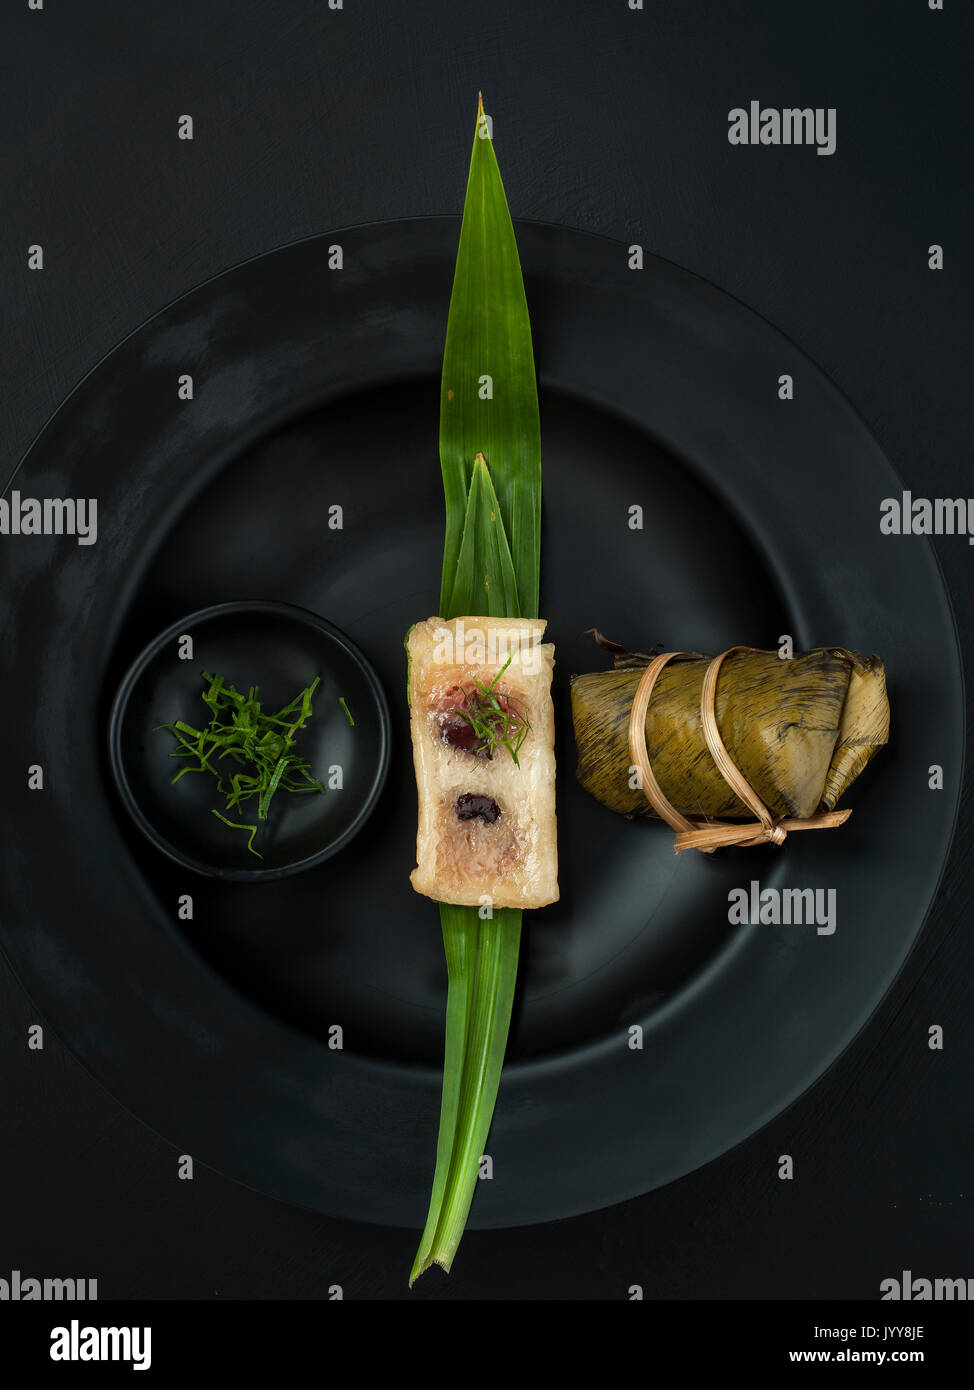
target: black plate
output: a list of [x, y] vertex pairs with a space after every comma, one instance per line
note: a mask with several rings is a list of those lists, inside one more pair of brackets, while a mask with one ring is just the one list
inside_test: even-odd
[[[415, 823], [401, 639], [410, 623], [435, 609], [444, 521], [437, 460], [437, 382], [459, 225], [454, 218], [379, 224], [297, 244], [232, 270], [181, 299], [125, 341], [80, 386], [39, 438], [16, 479], [22, 494], [100, 498], [99, 543], [29, 537], [2, 541], [4, 715], [28, 761], [46, 766], [43, 793], [14, 782], [5, 797], [3, 944], [29, 989], [86, 1065], [137, 1114], [210, 1165], [280, 1198], [352, 1217], [416, 1226], [424, 1219], [437, 1129], [445, 975], [435, 907], [409, 890]], [[889, 987], [920, 930], [946, 856], [955, 815], [963, 732], [960, 664], [949, 605], [929, 546], [879, 534], [879, 502], [901, 487], [875, 442], [843, 398], [791, 343], [752, 312], [687, 272], [655, 259], [635, 273], [620, 243], [526, 223], [518, 227], [540, 376], [545, 465], [542, 610], [556, 645], [562, 903], [529, 919], [511, 1047], [490, 1142], [496, 1180], [480, 1185], [471, 1220], [480, 1227], [541, 1221], [608, 1204], [671, 1180], [728, 1149], [798, 1096], [850, 1042]], [[132, 827], [112, 789], [104, 751], [108, 703], [124, 669], [153, 633], [192, 607], [261, 595], [327, 614], [364, 648], [390, 696], [394, 751], [386, 791], [367, 829], [343, 854], [307, 874], [256, 887], [200, 880], [165, 861]], [[595, 625], [624, 644], [719, 650], [733, 644], [841, 644], [881, 652], [889, 669], [895, 740], [852, 791], [855, 814], [843, 830], [793, 837], [785, 848], [675, 857], [666, 828], [614, 818], [574, 784], [566, 676], [603, 663], [583, 630]], [[750, 881], [837, 890], [838, 930], [727, 926], [727, 892]], [[944, 765], [947, 791], [926, 789], [931, 763]], [[177, 921], [177, 898], [195, 894], [194, 921]], [[329, 271], [326, 247], [342, 242], [345, 269]], [[794, 401], [777, 398], [782, 373], [795, 377]], [[182, 373], [194, 376], [195, 400], [177, 398]], [[327, 1045], [331, 1026], [342, 1026], [344, 1049]], [[634, 1024], [644, 1028], [643, 1050], [628, 1046]], [[643, 507], [644, 529], [629, 529], [634, 505]]]
[[[348, 636], [319, 616], [285, 603], [225, 603], [181, 618], [153, 640], [126, 672], [113, 705], [109, 723], [109, 755], [116, 784], [131, 816], [153, 844], [181, 865], [220, 879], [247, 882], [280, 877], [311, 868], [344, 848], [364, 826], [382, 791], [389, 760], [389, 712], [382, 689], [369, 663]], [[252, 808], [228, 813], [210, 777], [175, 775], [184, 764], [172, 761], [175, 740], [159, 726], [179, 720], [196, 727], [210, 718], [201, 699], [204, 670], [244, 692], [256, 685], [266, 713], [283, 707], [317, 678], [312, 717], [295, 747], [326, 792], [276, 795], [252, 845], [246, 832], [230, 829], [212, 814], [214, 807], [236, 823], [254, 822]], [[192, 657], [184, 642], [192, 639]]]

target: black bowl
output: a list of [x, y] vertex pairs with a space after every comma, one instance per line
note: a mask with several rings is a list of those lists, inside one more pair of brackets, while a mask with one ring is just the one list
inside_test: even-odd
[[[305, 609], [277, 602], [236, 602], [203, 609], [172, 625], [143, 650], [126, 674], [114, 699], [109, 722], [109, 748], [112, 773], [126, 808], [145, 835], [169, 857], [199, 873], [227, 880], [268, 880], [308, 869], [335, 854], [360, 831], [381, 794], [389, 763], [390, 729], [387, 702], [374, 670], [359, 648], [335, 626]], [[253, 804], [227, 813], [213, 777], [189, 773], [173, 785], [171, 779], [182, 763], [169, 756], [178, 747], [171, 733], [157, 726], [180, 720], [197, 727], [209, 716], [201, 697], [204, 671], [219, 675], [242, 691], [257, 684], [265, 710], [280, 708], [317, 677], [321, 679], [313, 699], [313, 715], [295, 745], [326, 789], [325, 794], [277, 793], [253, 843], [262, 859], [249, 852], [247, 833], [230, 828], [211, 813], [215, 808], [237, 822], [254, 822]], [[180, 641], [192, 637], [192, 659], [180, 656]], [[341, 697], [350, 708], [354, 727], [339, 702]]]

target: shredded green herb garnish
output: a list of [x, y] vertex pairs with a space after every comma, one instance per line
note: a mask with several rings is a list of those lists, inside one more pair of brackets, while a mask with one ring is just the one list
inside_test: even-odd
[[254, 839], [258, 830], [258, 826], [256, 823], [246, 824], [231, 821], [214, 809], [213, 814], [226, 825], [232, 828], [236, 828], [250, 832], [248, 843], [248, 849], [259, 858], [263, 858], [259, 851], [255, 850], [253, 846]]
[[345, 714], [351, 726], [355, 727], [355, 721], [352, 715], [344, 697], [339, 697], [339, 703]]
[[514, 657], [512, 652], [487, 686], [475, 677], [472, 681], [475, 690], [463, 690], [465, 708], [455, 707], [451, 712], [457, 714], [469, 724], [480, 742], [474, 751], [492, 757], [497, 746], [507, 748], [515, 764], [519, 766], [518, 754], [531, 728], [520, 701], [512, 695], [499, 695], [494, 688]]
[[[230, 827], [249, 831], [248, 850], [259, 858], [263, 857], [253, 846], [260, 821], [266, 821], [271, 800], [280, 789], [297, 794], [324, 793], [324, 788], [311, 772], [309, 762], [293, 751], [295, 739], [312, 715], [312, 697], [320, 682], [320, 677], [274, 714], [264, 713], [259, 697], [259, 688], [253, 685], [245, 696], [221, 677], [204, 672], [202, 699], [211, 712], [208, 725], [199, 729], [181, 720], [156, 727], [170, 731], [181, 745], [170, 757], [195, 759], [195, 764], [181, 768], [172, 779], [173, 785], [188, 772], [209, 772], [215, 779], [219, 793], [225, 798], [224, 811], [236, 810], [257, 798], [257, 822], [245, 823], [232, 821], [215, 808], [213, 814]], [[241, 770], [234, 773], [217, 765], [229, 757]]]

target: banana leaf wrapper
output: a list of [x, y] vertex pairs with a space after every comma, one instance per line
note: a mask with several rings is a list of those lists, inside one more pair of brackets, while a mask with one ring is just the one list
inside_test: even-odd
[[[807, 818], [821, 811], [830, 811], [888, 737], [889, 713], [884, 667], [879, 658], [839, 648], [818, 648], [783, 661], [776, 652], [740, 652], [726, 658], [720, 671], [715, 703], [718, 727], [731, 758], [775, 817]], [[753, 815], [721, 776], [705, 743], [700, 711], [702, 684], [711, 657], [696, 654], [672, 660], [659, 674], [646, 716], [646, 737], [651, 766], [665, 796], [683, 814], [745, 821]], [[615, 662], [624, 668], [572, 677], [571, 701], [578, 760], [576, 777], [587, 791], [608, 808], [626, 816], [656, 816], [645, 795], [634, 781], [628, 734], [629, 710], [648, 658], [626, 655]]]

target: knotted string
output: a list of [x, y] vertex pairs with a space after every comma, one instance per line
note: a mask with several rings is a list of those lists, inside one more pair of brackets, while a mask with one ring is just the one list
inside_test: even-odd
[[741, 646], [729, 649], [710, 662], [704, 675], [700, 710], [703, 733], [708, 749], [719, 772], [731, 789], [757, 819], [751, 823], [732, 823], [701, 816], [684, 816], [666, 798], [652, 770], [646, 740], [646, 718], [653, 689], [662, 670], [672, 659], [691, 655], [683, 652], [663, 652], [650, 661], [638, 684], [631, 707], [628, 726], [628, 740], [632, 762], [639, 772], [643, 791], [655, 811], [676, 833], [674, 850], [677, 854], [688, 848], [710, 853], [717, 848], [735, 845], [746, 847], [769, 843], [780, 846], [791, 831], [833, 828], [843, 824], [851, 814], [851, 810], [820, 813], [807, 818], [784, 817], [776, 819], [733, 761], [719, 732], [716, 714], [716, 693], [720, 669], [725, 658], [740, 652], [754, 652], [759, 649]]

